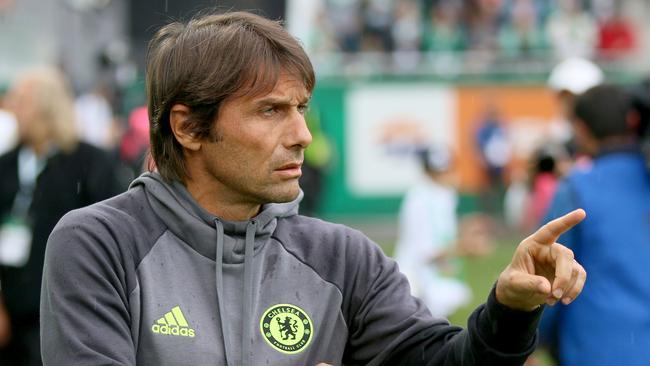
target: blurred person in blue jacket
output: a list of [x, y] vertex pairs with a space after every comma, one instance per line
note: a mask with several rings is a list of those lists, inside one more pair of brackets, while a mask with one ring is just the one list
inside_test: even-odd
[[589, 275], [582, 296], [569, 307], [555, 306], [545, 311], [540, 329], [543, 343], [555, 351], [560, 365], [581, 366], [614, 365], [623, 362], [628, 366], [647, 365], [650, 358], [650, 284], [647, 280], [647, 269], [650, 262], [650, 173], [647, 168], [636, 137], [639, 124], [639, 113], [630, 107], [630, 99], [622, 89], [613, 86], [603, 85], [591, 88], [577, 99], [574, 110], [573, 126], [578, 147], [593, 158], [589, 164], [577, 165], [559, 185], [546, 219], [582, 206], [590, 216], [572, 231], [563, 235], [559, 241], [574, 251], [576, 260], [583, 264]]
[[105, 153], [94, 147], [79, 141], [75, 128], [74, 105], [71, 91], [63, 75], [55, 69], [43, 68], [28, 71], [13, 84], [7, 96], [7, 109], [16, 116], [19, 142], [17, 146], [0, 156], [0, 170], [3, 174], [0, 180], [0, 365], [41, 365], [39, 341], [39, 305], [41, 281], [46, 241], [57, 221], [67, 212], [110, 197], [120, 191], [113, 165]]

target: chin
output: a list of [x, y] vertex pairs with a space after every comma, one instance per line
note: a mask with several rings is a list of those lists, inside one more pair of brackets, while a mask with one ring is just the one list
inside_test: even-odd
[[300, 195], [300, 190], [299, 186], [296, 181], [295, 187], [293, 184], [291, 187], [281, 187], [283, 188], [273, 190], [267, 197], [268, 198], [268, 202], [273, 203], [283, 203], [290, 202], [296, 199]]

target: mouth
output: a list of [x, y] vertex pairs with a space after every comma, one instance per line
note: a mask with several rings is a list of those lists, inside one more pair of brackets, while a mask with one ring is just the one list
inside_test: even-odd
[[274, 171], [278, 173], [284, 177], [289, 178], [296, 178], [301, 176], [302, 174], [301, 168], [302, 164], [302, 162], [291, 162], [293, 163], [288, 163], [283, 165], [276, 169]]

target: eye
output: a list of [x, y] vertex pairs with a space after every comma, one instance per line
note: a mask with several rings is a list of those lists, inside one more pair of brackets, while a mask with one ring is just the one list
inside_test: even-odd
[[305, 104], [302, 104], [297, 107], [299, 113], [304, 115], [305, 114], [307, 113], [309, 109], [309, 105]]
[[274, 115], [278, 112], [278, 109], [276, 107], [272, 106], [270, 106], [262, 108], [261, 113], [266, 116], [269, 117], [273, 116]]

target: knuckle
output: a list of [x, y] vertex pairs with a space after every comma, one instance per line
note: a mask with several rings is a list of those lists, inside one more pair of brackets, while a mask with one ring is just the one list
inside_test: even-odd
[[579, 266], [575, 265], [572, 268], [572, 277], [575, 277], [580, 276], [581, 272], [581, 268]]
[[564, 246], [561, 246], [563, 254], [567, 257], [572, 260], [576, 257], [574, 257], [574, 252], [570, 249]]

